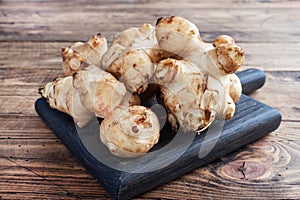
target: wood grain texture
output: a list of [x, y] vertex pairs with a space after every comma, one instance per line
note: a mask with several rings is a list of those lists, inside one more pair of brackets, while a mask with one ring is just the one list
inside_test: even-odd
[[73, 3], [67, 2], [52, 1], [32, 2], [17, 1], [1, 2], [1, 8], [0, 25], [1, 33], [0, 40], [7, 40], [18, 41], [22, 40], [45, 41], [66, 41], [81, 40], [88, 37], [96, 32], [101, 32], [106, 36], [110, 36], [123, 30], [131, 26], [138, 26], [146, 22], [154, 23], [158, 17], [169, 15], [179, 15], [193, 20], [194, 23], [199, 26], [202, 31], [202, 37], [206, 40], [213, 40], [217, 35], [229, 33], [235, 37], [237, 41], [255, 42], [253, 41], [266, 42], [288, 41], [298, 42], [298, 36], [299, 24], [292, 21], [299, 21], [298, 8], [300, 5], [300, 1], [256, 1], [252, 2], [244, 1], [220, 1], [216, 2], [202, 1], [152, 1], [145, 0], [141, 1], [88, 1], [77, 1]]
[[[236, 40], [246, 51], [246, 62], [244, 68], [257, 67], [265, 71], [267, 77], [265, 86], [250, 96], [278, 109], [282, 115], [283, 121], [279, 129], [263, 139], [236, 152], [156, 189], [141, 196], [136, 199], [241, 199], [300, 199], [299, 184], [300, 140], [300, 97], [299, 93], [300, 81], [299, 55], [300, 51], [299, 1], [268, 0], [242, 1], [197, 1], [193, 0], [183, 1], [74, 1], [70, 2], [50, 1], [10, 1], [0, 1], [0, 199], [109, 199], [108, 195], [99, 185], [73, 157], [37, 116], [33, 108], [34, 101], [38, 98], [37, 89], [40, 85], [62, 74], [60, 66], [60, 48], [74, 41], [86, 40], [91, 35], [101, 32], [110, 39], [111, 35], [131, 26], [138, 26], [145, 22], [154, 23], [157, 17], [168, 15], [181, 15], [193, 21], [200, 27], [204, 40], [211, 41], [218, 35], [224, 33], [233, 35]], [[222, 172], [222, 168], [232, 163], [244, 161], [257, 161], [267, 168], [268, 175], [254, 179], [244, 179], [229, 177]]]

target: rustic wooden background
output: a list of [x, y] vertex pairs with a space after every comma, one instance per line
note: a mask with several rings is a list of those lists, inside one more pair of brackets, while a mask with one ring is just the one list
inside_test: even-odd
[[[145, 22], [154, 23], [159, 16], [178, 15], [188, 18], [200, 28], [204, 40], [211, 41], [220, 34], [231, 34], [246, 52], [246, 62], [244, 68], [256, 67], [266, 72], [267, 81], [264, 87], [250, 96], [278, 109], [284, 118], [279, 129], [263, 139], [218, 160], [139, 197], [138, 199], [238, 199], [242, 198], [253, 199], [300, 199], [300, 89], [300, 1], [263, 0], [199, 1], [194, 0], [184, 1], [135, 0], [121, 1], [37, 1], [0, 1], [0, 199], [109, 199], [108, 195], [67, 150], [38, 117], [33, 107], [34, 101], [38, 98], [37, 89], [41, 84], [62, 75], [60, 63], [60, 48], [68, 45], [74, 41], [87, 40], [90, 35], [100, 32], [110, 39], [112, 35], [132, 26], [138, 26]], [[244, 162], [244, 176], [241, 168]]]

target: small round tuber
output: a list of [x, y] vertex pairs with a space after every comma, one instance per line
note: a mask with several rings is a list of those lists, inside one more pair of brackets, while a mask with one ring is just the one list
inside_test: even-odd
[[111, 153], [117, 156], [124, 157], [135, 157], [143, 155], [149, 151], [158, 141], [160, 133], [160, 127], [158, 119], [156, 115], [148, 108], [141, 106], [132, 106], [128, 107], [124, 106], [117, 106], [111, 113], [107, 115], [100, 125], [100, 138], [102, 142], [106, 145]]

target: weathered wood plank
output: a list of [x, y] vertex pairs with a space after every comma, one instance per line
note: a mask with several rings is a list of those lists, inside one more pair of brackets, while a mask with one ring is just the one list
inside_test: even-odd
[[[13, 158], [0, 158], [1, 163], [3, 163], [0, 168], [1, 169], [0, 194], [2, 199], [16, 199], [18, 197], [22, 197], [22, 199], [29, 199], [36, 198], [43, 199], [47, 198], [64, 199], [96, 198], [107, 197], [107, 195], [87, 173], [82, 167], [76, 167], [77, 163], [73, 161], [69, 163], [63, 160], [65, 167], [63, 168], [55, 168], [55, 164], [53, 164], [48, 160], [41, 160], [43, 161], [35, 160], [34, 162], [31, 160], [21, 160]], [[38, 167], [30, 163], [39, 163]], [[8, 191], [7, 188], [8, 184], [10, 187]], [[82, 185], [79, 188], [78, 185]]]
[[88, 37], [96, 32], [101, 32], [107, 36], [117, 33], [131, 26], [138, 26], [146, 22], [154, 24], [157, 18], [161, 16], [172, 15], [180, 15], [189, 19], [199, 26], [202, 31], [202, 35], [205, 40], [213, 40], [215, 35], [227, 33], [233, 35], [238, 41], [243, 42], [255, 41], [264, 42], [275, 42], [279, 41], [290, 42], [298, 42], [299, 34], [299, 22], [298, 7], [300, 6], [298, 1], [287, 2], [277, 1], [247, 1], [246, 3], [242, 1], [221, 1], [217, 2], [193, 1], [150, 1], [140, 1], [128, 2], [94, 1], [90, 2], [78, 1], [73, 3], [60, 1], [47, 1], [43, 2], [1, 2], [0, 13], [0, 29], [1, 31], [0, 40], [5, 41], [9, 40], [16, 41], [30, 40], [35, 41], [69, 41], [80, 40]]
[[290, 72], [286, 72], [282, 71], [280, 72], [267, 72], [267, 79], [265, 85], [259, 90], [250, 95], [250, 96], [260, 100], [260, 101], [278, 109], [283, 115], [283, 120], [292, 121], [296, 121], [300, 122], [300, 109], [299, 105], [300, 99], [299, 91], [300, 83], [300, 71]]
[[[51, 77], [62, 75], [61, 68], [60, 48], [68, 46], [72, 43], [70, 42], [1, 42], [0, 49], [0, 81], [4, 79], [18, 77], [23, 77], [25, 80], [30, 78], [30, 74], [26, 77], [28, 69], [34, 69], [46, 77], [50, 73], [54, 73]], [[244, 69], [248, 67], [257, 67], [266, 71], [299, 71], [300, 56], [300, 51], [299, 44], [291, 43], [242, 43], [237, 43], [245, 49], [246, 55], [245, 65], [241, 68]], [[79, 40], [87, 40], [89, 37], [83, 37]], [[45, 72], [44, 70], [50, 70]]]

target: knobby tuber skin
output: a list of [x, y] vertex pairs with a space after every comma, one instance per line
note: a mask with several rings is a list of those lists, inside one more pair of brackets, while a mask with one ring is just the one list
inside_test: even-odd
[[169, 58], [161, 61], [156, 68], [155, 78], [156, 82], [161, 85], [161, 92], [163, 96], [163, 102], [168, 112], [168, 118], [172, 125], [174, 131], [177, 131], [179, 125], [185, 130], [200, 130], [204, 129], [211, 124], [211, 123], [215, 118], [216, 112], [220, 109], [220, 105], [216, 104], [220, 95], [209, 85], [216, 80], [211, 81], [212, 77], [210, 77], [206, 74], [196, 71], [193, 65], [184, 60], [177, 60]]
[[95, 116], [103, 118], [122, 102], [127, 105], [132, 104], [139, 103], [139, 99], [133, 98], [129, 95], [125, 96], [127, 100], [123, 99], [127, 92], [124, 84], [120, 82], [113, 76], [94, 65], [92, 65], [84, 69], [79, 71], [68, 77], [57, 79], [52, 82], [48, 83], [43, 87], [40, 90], [41, 95], [46, 98], [51, 108], [57, 109], [68, 114], [73, 117], [78, 126], [82, 127], [88, 123], [93, 116]]
[[160, 127], [158, 119], [156, 115], [148, 108], [141, 106], [117, 106], [111, 113], [107, 115], [100, 125], [100, 138], [103, 143], [107, 146], [110, 152], [114, 155], [121, 157], [135, 157], [144, 155], [146, 153], [158, 142], [160, 134]]
[[80, 100], [80, 93], [73, 88], [73, 80], [72, 75], [64, 78], [58, 78], [53, 81], [48, 83], [39, 89], [40, 94], [45, 98], [46, 98], [48, 103], [51, 108], [57, 109], [62, 112], [69, 114], [73, 118], [75, 123], [80, 127], [84, 126], [93, 118], [94, 114], [85, 107]]
[[230, 74], [228, 75], [230, 82], [230, 86], [229, 93], [231, 98], [233, 99], [234, 103], [238, 102], [241, 96], [242, 92], [242, 88], [240, 80], [236, 74]]
[[170, 51], [182, 57], [182, 60], [167, 59], [159, 62], [154, 75], [156, 82], [161, 85], [161, 91], [165, 107], [168, 111], [168, 118], [175, 130], [178, 129], [178, 123], [186, 130], [200, 132], [209, 126], [215, 118], [224, 119], [229, 119], [233, 117], [235, 110], [235, 103], [239, 100], [241, 93], [241, 84], [238, 78], [233, 73], [244, 63], [244, 53], [243, 49], [236, 45], [234, 40], [230, 36], [224, 35], [217, 37], [213, 44], [203, 42], [200, 36], [199, 29], [192, 23], [181, 17], [173, 16], [161, 18], [157, 21], [156, 30], [156, 35], [159, 47], [166, 51]]
[[241, 67], [241, 66], [244, 62], [245, 57], [244, 56], [244, 50], [240, 48], [240, 47], [236, 45], [234, 39], [227, 35], [221, 35], [216, 38], [213, 44], [214, 47], [216, 47], [217, 60], [218, 60], [221, 67], [226, 73], [233, 73]]
[[147, 89], [149, 81], [149, 77], [153, 77], [153, 69], [154, 67], [152, 62], [148, 55], [142, 50], [132, 50], [122, 55], [114, 62], [110, 66], [106, 71], [110, 72], [112, 74], [122, 82], [123, 82], [128, 90], [134, 93], [141, 94]]
[[86, 43], [80, 42], [76, 42], [69, 46], [70, 47], [63, 48], [61, 49], [62, 65], [64, 73], [65, 76], [69, 76], [78, 71], [86, 66], [92, 65], [92, 64], [96, 65], [100, 68], [102, 57], [107, 50], [107, 41], [105, 37], [101, 36], [101, 34], [99, 34], [92, 36]]
[[194, 24], [187, 20], [181, 17], [175, 16], [169, 17], [163, 17], [158, 19], [156, 25], [156, 37], [158, 42], [159, 48], [165, 51], [170, 52], [183, 58], [190, 53], [193, 49], [194, 45], [199, 43], [203, 43], [200, 36], [199, 30]]
[[102, 65], [103, 69], [107, 69], [113, 62], [119, 58], [119, 56], [123, 54], [132, 50], [143, 50], [151, 59], [155, 63], [161, 59], [160, 55], [157, 52], [158, 46], [155, 34], [155, 28], [150, 24], [146, 23], [138, 28], [134, 27], [127, 29], [117, 35], [113, 42], [111, 46], [108, 50], [103, 57], [102, 61]]
[[154, 64], [160, 60], [164, 53], [158, 50], [158, 46], [155, 34], [155, 27], [149, 24], [145, 24], [138, 28], [130, 28], [126, 30], [119, 34], [115, 40], [113, 41], [112, 45], [103, 56], [101, 68], [111, 73], [122, 82], [124, 82], [127, 89], [132, 92], [139, 94], [143, 93], [147, 89], [149, 81], [153, 75], [154, 68]]
[[91, 65], [85, 70], [81, 70], [73, 74], [73, 87], [81, 93], [81, 100], [82, 104], [86, 106], [89, 110], [95, 113], [97, 117], [104, 118], [108, 113], [112, 111], [113, 108], [121, 103], [122, 99], [127, 92], [125, 87], [123, 83], [119, 82], [116, 78], [109, 73], [102, 70], [95, 65]]
[[224, 74], [233, 73], [243, 64], [244, 60], [244, 50], [235, 44], [235, 42], [230, 36], [224, 35], [217, 37], [213, 44], [206, 43], [202, 41], [200, 36], [199, 29], [192, 23], [185, 19], [177, 16], [173, 16], [169, 17], [160, 18], [157, 23], [156, 30], [156, 35], [159, 47], [165, 50], [170, 51], [177, 54], [184, 59], [194, 64], [200, 68], [200, 69], [208, 72], [212, 75], [216, 75], [218, 76]]

